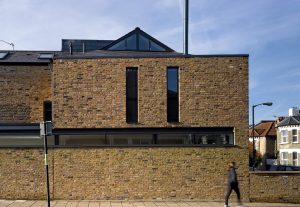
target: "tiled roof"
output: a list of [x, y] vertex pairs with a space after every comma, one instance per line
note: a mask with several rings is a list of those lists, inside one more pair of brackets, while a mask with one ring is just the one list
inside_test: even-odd
[[[262, 121], [256, 125], [255, 124], [254, 131], [254, 136], [257, 137], [275, 136], [276, 136], [275, 121], [271, 121], [273, 120], [269, 121]], [[251, 138], [252, 134], [252, 127], [250, 127], [249, 130], [249, 135]]]
[[1, 52], [8, 52], [8, 54], [4, 59], [0, 59], [0, 64], [3, 63], [50, 63], [50, 60], [48, 59], [41, 59], [39, 58], [40, 54], [49, 53], [58, 53], [58, 51], [0, 51]]
[[300, 125], [300, 116], [291, 116], [287, 117], [278, 124], [277, 127], [287, 126], [294, 125]]
[[[114, 58], [164, 58], [181, 57], [185, 58], [194, 57], [248, 57], [248, 54], [233, 54], [225, 55], [227, 54], [205, 55], [185, 55], [181, 53], [176, 52], [170, 48], [149, 35], [137, 27], [136, 29], [130, 32], [117, 40], [95, 40], [73, 39], [62, 39], [62, 51], [0, 51], [1, 52], [9, 52], [9, 54], [0, 60], [0, 64], [46, 64], [50, 63], [51, 59], [39, 58], [40, 54], [45, 53], [54, 53], [53, 59], [79, 59]], [[164, 51], [153, 51], [149, 49], [144, 51], [138, 50], [110, 50], [110, 47], [125, 39], [130, 37], [132, 35], [141, 35], [138, 37], [144, 37], [150, 41], [148, 45], [152, 45], [151, 41], [160, 47], [164, 49]], [[69, 43], [72, 43], [72, 55], [70, 52]]]

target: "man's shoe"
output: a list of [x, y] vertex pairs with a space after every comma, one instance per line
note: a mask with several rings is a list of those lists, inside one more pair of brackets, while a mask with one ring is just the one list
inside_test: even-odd
[[225, 204], [224, 207], [229, 207], [229, 206]]

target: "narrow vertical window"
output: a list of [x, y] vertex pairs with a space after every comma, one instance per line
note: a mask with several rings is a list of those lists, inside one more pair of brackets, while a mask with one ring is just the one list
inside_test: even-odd
[[170, 67], [168, 68], [167, 69], [167, 121], [170, 122], [179, 122], [179, 105], [178, 86], [178, 68], [176, 67]]
[[297, 129], [293, 129], [292, 132], [292, 140], [295, 144], [296, 143], [298, 142]]
[[138, 81], [137, 72], [138, 74], [137, 68], [127, 68], [126, 71], [126, 122], [129, 123], [137, 123], [138, 121]]
[[293, 164], [294, 166], [298, 166], [298, 156], [297, 152], [293, 152], [292, 154], [293, 160]]
[[48, 101], [45, 101], [44, 104], [44, 121], [52, 121], [52, 102]]

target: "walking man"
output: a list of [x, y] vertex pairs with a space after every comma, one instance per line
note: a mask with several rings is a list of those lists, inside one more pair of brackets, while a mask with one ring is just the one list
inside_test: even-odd
[[238, 205], [239, 207], [243, 207], [241, 200], [239, 188], [238, 184], [237, 175], [235, 169], [235, 162], [231, 162], [229, 165], [228, 181], [228, 185], [227, 192], [225, 199], [225, 203], [224, 207], [229, 207], [228, 205], [228, 201], [231, 193], [233, 189], [236, 192], [238, 200]]

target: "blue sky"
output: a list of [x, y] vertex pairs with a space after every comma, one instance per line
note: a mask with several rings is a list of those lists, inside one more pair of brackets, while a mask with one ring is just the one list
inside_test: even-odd
[[[300, 0], [190, 0], [190, 39], [189, 51], [193, 54], [230, 54], [245, 53], [250, 55], [249, 63], [250, 83], [249, 106], [270, 100], [275, 104], [271, 107], [263, 106], [256, 108], [256, 120], [274, 119], [274, 116], [287, 115], [289, 107], [300, 106], [300, 98], [298, 94], [300, 87]], [[53, 0], [49, 1], [35, 0], [0, 0], [0, 39], [15, 43], [15, 50], [61, 50], [61, 38], [108, 39], [116, 39], [138, 26], [145, 31], [177, 51], [181, 52], [183, 47], [182, 12], [183, 0], [80, 0]], [[11, 49], [8, 45], [0, 43], [0, 49]]]

